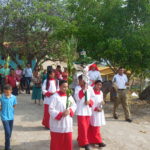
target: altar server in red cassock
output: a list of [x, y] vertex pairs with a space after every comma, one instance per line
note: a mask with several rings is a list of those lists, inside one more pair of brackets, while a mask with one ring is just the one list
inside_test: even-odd
[[44, 114], [42, 124], [45, 128], [49, 128], [49, 118], [50, 120], [49, 109], [50, 98], [56, 91], [56, 85], [55, 74], [53, 70], [52, 70], [48, 72], [47, 78], [44, 82], [42, 86], [42, 90], [44, 97]]
[[102, 82], [99, 80], [98, 79], [95, 83], [94, 91], [95, 95], [94, 100], [94, 104], [92, 108], [92, 115], [90, 119], [90, 126], [88, 134], [88, 139], [90, 144], [96, 144], [100, 147], [104, 147], [107, 146], [103, 143], [100, 131], [100, 127], [104, 125], [105, 125], [105, 119], [104, 112], [102, 108], [103, 104], [104, 104], [103, 97], [103, 92], [100, 90], [102, 86]]
[[73, 123], [73, 119], [74, 113], [76, 109], [76, 104], [72, 96], [69, 96], [67, 99], [67, 95], [66, 93], [68, 89], [68, 85], [67, 81], [63, 80], [60, 80], [59, 84], [60, 86], [60, 90], [51, 97], [50, 105], [49, 105], [50, 121], [50, 133], [51, 137], [50, 150], [72, 150], [72, 139]]
[[81, 85], [81, 89], [78, 93], [77, 98], [78, 96], [77, 101], [77, 108], [76, 112], [78, 123], [78, 137], [77, 139], [79, 146], [85, 148], [85, 150], [90, 150], [88, 136], [88, 132], [90, 124], [90, 117], [92, 114], [92, 107], [94, 103], [93, 101], [94, 93], [93, 89], [89, 86], [88, 85], [88, 76], [87, 78], [84, 74], [82, 77], [83, 80]]
[[89, 84], [90, 86], [94, 87], [94, 84], [96, 80], [101, 80], [102, 82], [102, 78], [100, 73], [96, 64], [92, 64], [89, 68], [88, 76], [90, 81]]

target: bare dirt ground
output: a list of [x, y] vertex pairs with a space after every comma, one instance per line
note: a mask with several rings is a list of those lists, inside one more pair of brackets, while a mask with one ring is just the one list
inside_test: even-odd
[[[144, 101], [133, 100], [131, 103], [131, 108], [133, 123], [129, 123], [124, 121], [124, 117], [122, 107], [119, 108], [119, 112], [120, 116], [119, 120], [114, 120], [112, 117], [112, 108], [113, 106], [111, 102], [108, 102], [105, 107], [105, 112], [107, 123], [108, 124], [101, 129], [104, 141], [108, 146], [102, 150], [150, 150], [150, 104]], [[12, 138], [12, 150], [49, 150], [49, 144], [50, 140], [49, 131], [45, 129], [41, 126], [41, 122], [43, 113], [43, 106], [39, 106], [38, 104], [33, 104], [29, 95], [21, 94], [18, 98], [18, 104], [15, 117], [14, 128]], [[0, 121], [0, 150], [4, 150], [4, 134], [3, 127]], [[74, 131], [73, 136], [74, 150], [79, 150], [76, 140], [77, 136], [77, 125], [75, 120], [74, 125]], [[99, 150], [95, 147], [92, 147], [92, 150]]]

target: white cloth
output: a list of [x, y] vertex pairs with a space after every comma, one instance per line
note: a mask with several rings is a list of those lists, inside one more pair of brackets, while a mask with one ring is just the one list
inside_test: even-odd
[[[73, 119], [69, 114], [67, 117], [63, 117], [59, 120], [57, 120], [55, 119], [60, 112], [64, 112], [66, 110], [66, 106], [67, 96], [61, 96], [57, 93], [56, 93], [49, 99], [51, 99], [50, 102], [49, 106], [50, 120], [50, 129], [52, 132], [65, 133], [72, 132], [73, 130]], [[71, 108], [74, 113], [76, 109], [76, 104], [73, 98], [72, 97], [71, 95], [69, 98], [70, 103], [68, 109], [70, 109]]]
[[[49, 86], [50, 84], [48, 91], [46, 88], [47, 78], [43, 83], [42, 88], [42, 92], [44, 96], [47, 92], [55, 93], [56, 91], [56, 81], [54, 80], [49, 80]], [[49, 104], [50, 102], [50, 97], [46, 97], [45, 95], [44, 100], [44, 104]]]
[[88, 73], [89, 81], [90, 79], [89, 85], [92, 85], [93, 83], [93, 81], [100, 80], [102, 81], [102, 78], [100, 72], [96, 70], [94, 71], [90, 70]]
[[113, 80], [112, 81], [117, 85], [118, 89], [126, 89], [127, 88], [126, 85], [127, 81], [128, 83], [128, 79], [126, 75], [125, 74], [121, 75], [117, 74], [113, 77]]
[[97, 107], [103, 108], [102, 107], [101, 103], [103, 100], [103, 92], [101, 91], [99, 95], [95, 94], [94, 100], [94, 104], [92, 108], [92, 115], [90, 119], [90, 124], [93, 126], [102, 126], [106, 124], [104, 113], [104, 110], [101, 111], [103, 112], [98, 112], [93, 110]]
[[77, 101], [78, 97], [78, 94], [81, 89], [81, 85], [80, 87], [79, 85], [75, 87], [74, 96], [75, 101]]
[[[77, 93], [76, 98], [77, 98], [77, 102], [76, 100], [77, 106], [76, 115], [81, 116], [91, 116], [92, 114], [92, 107], [90, 107], [90, 106], [85, 104], [85, 95], [81, 100], [79, 97], [79, 93], [81, 90]], [[87, 97], [88, 101], [91, 100], [94, 102], [93, 98], [94, 98], [95, 95], [94, 94], [93, 88], [89, 86], [88, 85], [87, 93]]]
[[30, 68], [25, 68], [23, 71], [23, 73], [25, 76], [26, 77], [33, 77], [32, 69]]

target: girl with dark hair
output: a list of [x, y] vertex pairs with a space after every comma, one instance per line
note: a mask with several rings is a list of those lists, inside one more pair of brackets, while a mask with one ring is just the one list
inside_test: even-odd
[[56, 85], [55, 74], [53, 70], [49, 71], [48, 70], [47, 78], [43, 83], [42, 88], [42, 92], [44, 96], [44, 114], [42, 124], [45, 128], [49, 128], [49, 118], [50, 120], [49, 109], [50, 97], [55, 93], [57, 88], [56, 89]]
[[92, 108], [92, 115], [90, 119], [90, 125], [88, 135], [88, 139], [90, 144], [96, 144], [100, 147], [104, 147], [107, 146], [103, 143], [100, 131], [100, 127], [104, 125], [105, 125], [105, 121], [104, 112], [102, 107], [104, 103], [103, 98], [103, 92], [101, 91], [102, 85], [102, 84], [101, 80], [96, 80], [98, 81], [95, 81], [94, 91], [95, 95], [94, 99], [92, 100], [94, 100], [94, 104]]
[[33, 75], [33, 76], [32, 80], [34, 85], [33, 84], [32, 95], [32, 100], [35, 100], [35, 104], [36, 104], [36, 100], [39, 100], [39, 104], [40, 106], [40, 102], [42, 97], [42, 92], [41, 87], [42, 83], [41, 85], [42, 81], [41, 77], [38, 71], [35, 71]]

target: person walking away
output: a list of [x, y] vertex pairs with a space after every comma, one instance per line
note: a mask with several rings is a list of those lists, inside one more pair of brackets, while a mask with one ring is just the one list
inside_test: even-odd
[[116, 119], [118, 119], [118, 116], [116, 112], [119, 105], [121, 103], [124, 110], [125, 118], [126, 121], [131, 122], [132, 122], [131, 118], [130, 118], [131, 116], [129, 108], [129, 106], [127, 98], [127, 91], [126, 91], [128, 83], [128, 79], [126, 75], [127, 74], [124, 74], [125, 69], [122, 67], [120, 67], [118, 72], [119, 73], [114, 76], [112, 82], [113, 80], [113, 82], [117, 87], [117, 97], [114, 103], [113, 117]]
[[12, 133], [14, 120], [14, 109], [16, 108], [17, 100], [15, 96], [13, 95], [12, 94], [12, 87], [8, 84], [4, 86], [4, 92], [1, 97], [0, 100], [1, 117], [1, 118], [3, 125], [5, 133], [5, 150], [10, 150], [10, 141]]

